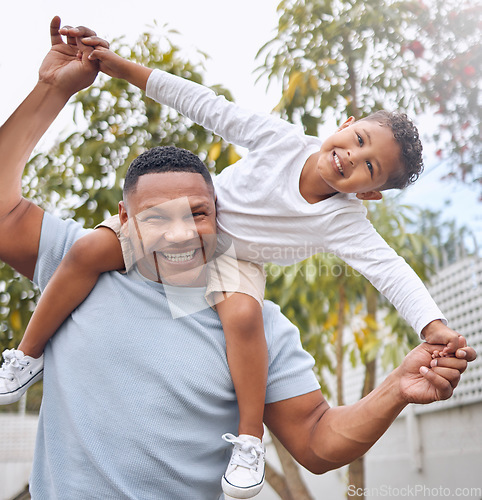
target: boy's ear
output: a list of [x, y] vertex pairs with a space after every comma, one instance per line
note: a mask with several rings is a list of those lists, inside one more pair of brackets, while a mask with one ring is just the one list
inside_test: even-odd
[[342, 125], [340, 125], [337, 131], [340, 131], [349, 126], [355, 122], [355, 118], [354, 116], [350, 116]]
[[368, 192], [362, 193], [358, 193], [357, 192], [356, 197], [361, 200], [380, 200], [384, 197], [380, 191], [370, 191]]

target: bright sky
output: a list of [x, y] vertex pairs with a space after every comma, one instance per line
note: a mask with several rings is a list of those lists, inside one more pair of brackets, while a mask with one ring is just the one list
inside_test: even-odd
[[[266, 81], [255, 83], [256, 77], [252, 72], [262, 61], [255, 61], [255, 56], [259, 48], [274, 36], [278, 18], [275, 10], [280, 0], [245, 0], [241, 2], [229, 0], [102, 0], [92, 3], [75, 2], [66, 0], [18, 0], [7, 2], [3, 0], [0, 21], [0, 43], [2, 48], [0, 54], [0, 94], [2, 98], [0, 109], [0, 124], [5, 121], [35, 84], [39, 65], [49, 48], [49, 22], [54, 15], [60, 15], [63, 24], [90, 26], [107, 40], [124, 35], [131, 42], [156, 21], [159, 26], [167, 24], [181, 33], [175, 42], [180, 46], [187, 49], [197, 48], [207, 53], [211, 59], [207, 62], [206, 81], [209, 85], [219, 83], [228, 88], [240, 105], [268, 113], [276, 104], [279, 98], [279, 88], [274, 84], [266, 95]], [[447, 218], [456, 218], [460, 225], [467, 224], [475, 233], [482, 248], [482, 203], [478, 202], [476, 191], [452, 184], [437, 182], [441, 175], [432, 158], [426, 157], [426, 172], [415, 185], [407, 189], [404, 199], [406, 203], [422, 205], [434, 209], [444, 209]], [[59, 118], [53, 128], [52, 137], [64, 129], [72, 118], [67, 109]]]

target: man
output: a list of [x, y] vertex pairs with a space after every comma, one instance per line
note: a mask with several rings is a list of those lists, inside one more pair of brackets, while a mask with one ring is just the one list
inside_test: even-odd
[[[237, 405], [226, 359], [224, 338], [219, 318], [209, 307], [173, 320], [163, 285], [113, 272], [102, 275], [91, 294], [63, 325], [45, 350], [44, 394], [31, 482], [32, 499], [160, 499], [173, 500], [198, 499], [215, 500], [221, 493], [220, 480], [229, 455], [229, 446], [217, 439], [219, 429], [236, 428]], [[400, 411], [410, 402], [425, 403], [450, 397], [469, 361], [476, 357], [473, 348], [458, 349], [456, 356], [431, 360], [436, 347], [423, 344], [411, 352], [400, 366], [368, 396], [353, 406], [329, 408], [312, 373], [312, 358], [300, 348], [299, 334], [273, 304], [267, 303], [264, 310], [265, 328], [270, 355], [265, 423], [300, 463], [316, 474], [347, 464], [364, 453], [380, 438]], [[64, 43], [59, 34], [60, 20], [57, 16], [51, 23], [52, 48], [40, 68], [38, 85], [0, 130], [0, 258], [43, 288], [69, 248], [85, 231], [73, 221], [60, 221], [21, 197], [21, 174], [31, 151], [72, 94], [94, 82], [98, 67], [88, 60], [88, 49], [71, 37]], [[141, 174], [136, 181], [135, 196], [127, 195], [121, 208], [121, 218], [131, 218], [162, 203], [201, 197], [209, 206], [211, 193], [202, 175], [183, 172]], [[194, 288], [175, 282], [169, 294], [179, 294], [187, 301], [202, 300], [202, 276], [195, 273]], [[211, 235], [215, 224], [213, 212], [207, 219], [206, 233]], [[80, 36], [90, 35], [89, 29], [80, 28]], [[189, 266], [182, 271], [193, 277]]]

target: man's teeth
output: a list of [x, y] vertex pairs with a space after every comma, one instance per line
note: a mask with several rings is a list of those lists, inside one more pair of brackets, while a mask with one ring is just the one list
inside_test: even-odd
[[334, 160], [337, 167], [339, 171], [342, 176], [344, 175], [343, 169], [339, 159], [336, 153], [333, 153]]
[[181, 253], [168, 253], [162, 252], [162, 255], [168, 260], [172, 262], [185, 262], [190, 260], [194, 257], [195, 249], [192, 250], [187, 252]]

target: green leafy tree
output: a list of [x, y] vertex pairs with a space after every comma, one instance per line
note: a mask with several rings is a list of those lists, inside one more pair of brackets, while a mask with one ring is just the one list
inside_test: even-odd
[[434, 137], [439, 145], [438, 156], [448, 160], [450, 178], [482, 186], [481, 136], [482, 110], [480, 99], [482, 50], [481, 45], [481, 25], [482, 5], [476, 1], [400, 0], [373, 0], [366, 2], [355, 0], [282, 0], [278, 6], [279, 22], [276, 36], [261, 48], [259, 55], [265, 59], [258, 72], [270, 80], [277, 79], [282, 82], [283, 94], [277, 109], [286, 119], [302, 122], [308, 134], [317, 135], [321, 124], [341, 120], [351, 115], [359, 118], [381, 108], [405, 111], [412, 115], [424, 112], [432, 115], [431, 126], [435, 124]]

